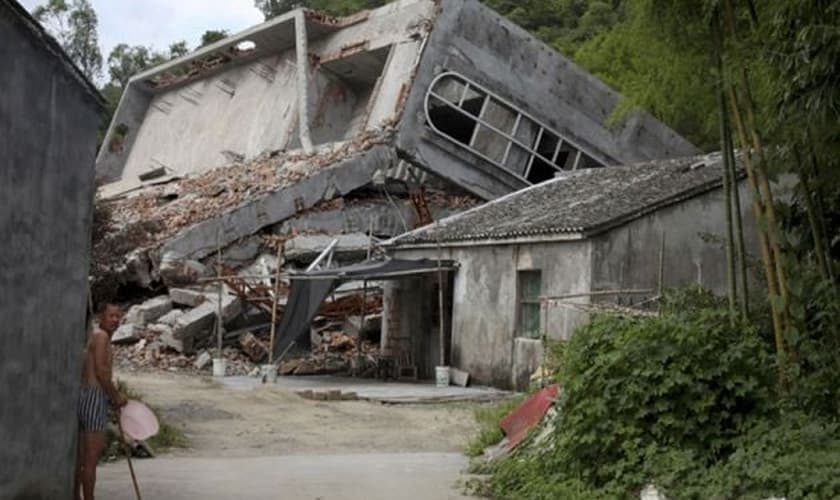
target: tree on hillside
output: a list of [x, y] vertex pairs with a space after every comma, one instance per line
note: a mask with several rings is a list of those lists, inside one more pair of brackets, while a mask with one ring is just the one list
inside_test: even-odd
[[299, 7], [308, 7], [310, 2], [309, 0], [254, 0], [255, 7], [263, 13], [265, 19], [267, 20]]
[[206, 30], [200, 40], [198, 48], [200, 48], [209, 45], [225, 38], [229, 36], [228, 30]]
[[35, 8], [31, 14], [54, 36], [69, 56], [89, 79], [94, 80], [100, 76], [103, 63], [102, 55], [98, 45], [98, 19], [95, 11], [87, 0], [73, 0], [69, 2], [62, 0], [49, 0], [47, 4]]
[[124, 43], [121, 43], [114, 47], [108, 57], [108, 71], [111, 79], [111, 83], [115, 84], [124, 89], [132, 76], [152, 66], [165, 62], [168, 58], [166, 54], [156, 51], [152, 48], [138, 45], [134, 47]]
[[169, 49], [169, 59], [171, 59], [183, 56], [189, 53], [190, 49], [186, 41], [182, 40], [177, 42], [170, 44]]
[[266, 20], [287, 12], [296, 8], [308, 8], [314, 10], [322, 11], [334, 16], [342, 16], [351, 14], [363, 10], [379, 7], [393, 0], [254, 0], [255, 5], [263, 14]]

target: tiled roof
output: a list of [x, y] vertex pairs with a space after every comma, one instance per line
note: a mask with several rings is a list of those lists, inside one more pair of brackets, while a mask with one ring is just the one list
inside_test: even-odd
[[629, 166], [600, 168], [577, 171], [513, 193], [457, 215], [442, 220], [436, 225], [426, 226], [391, 240], [390, 245], [405, 245], [497, 239], [508, 239], [567, 234], [592, 234], [622, 224], [658, 209], [711, 190], [720, 186], [723, 173], [722, 157], [717, 154], [669, 160], [660, 160]]

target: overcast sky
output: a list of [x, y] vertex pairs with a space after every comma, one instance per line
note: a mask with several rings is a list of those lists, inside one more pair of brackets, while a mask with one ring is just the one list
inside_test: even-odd
[[[190, 48], [195, 48], [202, 34], [209, 29], [226, 29], [231, 33], [235, 33], [263, 21], [263, 16], [254, 6], [253, 0], [89, 0], [98, 14], [100, 46], [105, 64], [112, 48], [119, 43], [150, 46], [162, 50], [167, 49], [170, 43], [181, 40], [186, 40]], [[20, 0], [23, 5], [31, 11], [35, 6], [46, 4], [48, 0]]]

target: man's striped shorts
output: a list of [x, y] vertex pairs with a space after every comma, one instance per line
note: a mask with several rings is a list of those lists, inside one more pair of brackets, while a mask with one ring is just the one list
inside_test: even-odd
[[109, 398], [103, 389], [99, 386], [87, 385], [83, 385], [81, 389], [80, 396], [78, 414], [81, 430], [89, 432], [104, 432], [108, 421], [107, 413], [109, 404]]

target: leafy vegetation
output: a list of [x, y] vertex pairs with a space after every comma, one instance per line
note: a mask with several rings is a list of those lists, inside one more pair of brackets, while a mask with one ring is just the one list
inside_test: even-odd
[[479, 429], [475, 436], [468, 443], [465, 450], [465, 454], [470, 457], [479, 457], [486, 448], [500, 442], [504, 438], [504, 434], [499, 424], [504, 417], [523, 402], [525, 396], [512, 398], [496, 403], [476, 407], [475, 412], [475, 418], [478, 424]]
[[[840, 463], [840, 436], [837, 432], [836, 398], [828, 381], [840, 376], [837, 364], [820, 362], [832, 356], [819, 353], [817, 348], [800, 349], [800, 364], [811, 368], [796, 378], [801, 390], [779, 393], [775, 378], [772, 337], [749, 324], [731, 323], [725, 309], [715, 306], [712, 296], [692, 290], [671, 294], [661, 318], [627, 318], [601, 316], [579, 329], [568, 343], [557, 378], [564, 388], [549, 444], [541, 446], [526, 446], [508, 459], [489, 466], [491, 478], [475, 491], [496, 498], [636, 498], [644, 485], [653, 482], [673, 499], [738, 498], [766, 498], [773, 495], [794, 498], [833, 498], [840, 494], [840, 482], [835, 475], [836, 463]], [[836, 322], [840, 316], [821, 310], [808, 321]], [[837, 341], [830, 328], [822, 333], [825, 342]]]

